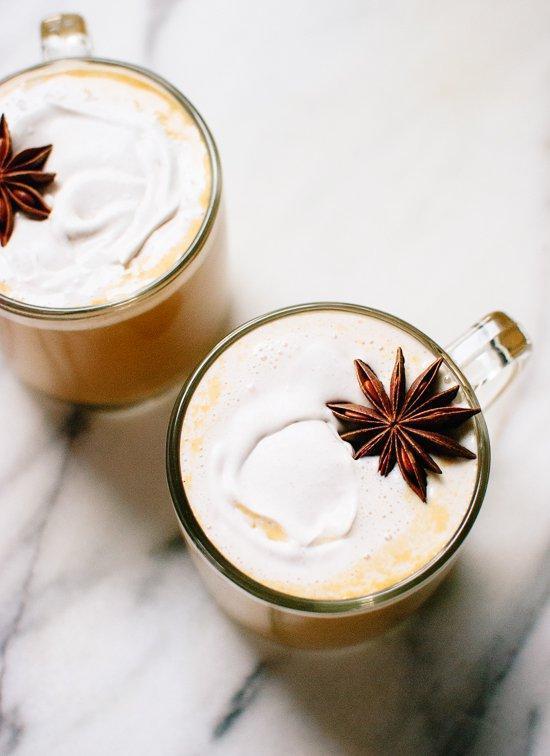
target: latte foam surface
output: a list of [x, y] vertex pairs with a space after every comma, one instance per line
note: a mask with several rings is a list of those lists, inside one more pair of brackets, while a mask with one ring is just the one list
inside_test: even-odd
[[[377, 474], [378, 456], [354, 460], [352, 447], [337, 435], [343, 428], [326, 407], [326, 402], [344, 400], [369, 406], [356, 381], [353, 359], [364, 359], [388, 387], [397, 347], [403, 348], [408, 385], [436, 357], [422, 342], [386, 321], [349, 312], [328, 310], [298, 313], [264, 324], [233, 343], [208, 369], [190, 400], [182, 427], [180, 464], [183, 483], [191, 508], [209, 540], [237, 568], [265, 585], [293, 595], [322, 599], [340, 599], [369, 594], [399, 582], [426, 565], [447, 544], [463, 520], [476, 485], [477, 461], [437, 458], [443, 475], [428, 474], [428, 501], [425, 505], [406, 484], [396, 466], [386, 479]], [[467, 422], [457, 437], [461, 443], [476, 452], [474, 422]], [[440, 372], [440, 387], [449, 387], [457, 381], [444, 365]], [[460, 392], [455, 403], [467, 404]]]

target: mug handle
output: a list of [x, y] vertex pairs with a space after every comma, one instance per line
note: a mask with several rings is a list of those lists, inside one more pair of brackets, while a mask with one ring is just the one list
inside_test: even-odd
[[85, 20], [78, 14], [70, 13], [66, 14], [54, 14], [43, 19], [40, 26], [40, 31], [43, 61], [50, 61], [63, 58], [80, 57], [89, 57], [92, 53], [92, 47]]
[[505, 313], [497, 311], [489, 314], [474, 325], [445, 349], [467, 378], [476, 394], [482, 409], [487, 409], [509, 385], [517, 375], [531, 354], [531, 342], [520, 326]]

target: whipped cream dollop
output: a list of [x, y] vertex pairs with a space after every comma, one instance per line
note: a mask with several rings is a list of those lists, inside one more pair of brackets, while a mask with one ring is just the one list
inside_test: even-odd
[[[427, 506], [408, 487], [396, 467], [387, 478], [379, 476], [377, 456], [354, 460], [352, 447], [339, 437], [340, 426], [325, 403], [340, 400], [368, 404], [358, 385], [353, 364], [356, 357], [365, 359], [388, 386], [398, 345], [403, 348], [409, 379], [433, 361], [434, 354], [414, 337], [383, 321], [346, 312], [323, 311], [298, 314], [269, 323], [247, 334], [228, 348], [208, 370], [189, 403], [182, 430], [181, 457], [182, 478], [190, 505], [210, 540], [238, 567], [263, 583], [294, 594], [330, 598], [360, 595], [396, 582], [427, 562], [453, 534], [469, 504], [476, 477], [476, 463], [438, 458], [444, 475], [429, 477]], [[460, 441], [475, 450], [475, 436], [470, 426]], [[441, 369], [441, 383], [455, 382], [447, 369]]]
[[49, 67], [46, 74], [27, 74], [0, 87], [0, 109], [8, 120], [15, 152], [30, 146], [54, 145], [45, 170], [56, 173], [56, 179], [44, 195], [52, 210], [48, 219], [39, 223], [17, 212], [13, 235], [0, 256], [0, 280], [6, 293], [13, 298], [43, 306], [76, 307], [125, 298], [159, 276], [184, 253], [204, 216], [209, 177], [206, 165], [206, 149], [197, 127], [176, 100], [154, 83], [120, 69], [93, 64], [63, 62]]
[[329, 424], [319, 420], [295, 422], [261, 439], [247, 457], [239, 471], [235, 487], [228, 492], [233, 501], [239, 501], [250, 511], [279, 525], [283, 534], [296, 545], [307, 546], [341, 538], [348, 532], [356, 515], [358, 503], [358, 487], [349, 453]]
[[234, 517], [240, 528], [274, 553], [284, 552], [289, 557], [312, 550], [317, 546], [334, 544], [346, 537], [357, 515], [360, 489], [359, 468], [352, 459], [351, 447], [340, 439], [326, 402], [340, 396], [343, 390], [350, 391], [354, 401], [361, 402], [361, 394], [347, 374], [353, 378], [353, 364], [342, 359], [334, 345], [317, 342], [304, 344], [287, 364], [279, 364], [278, 357], [293, 350], [293, 339], [286, 339], [284, 344], [259, 344], [254, 353], [260, 367], [269, 366], [269, 375], [244, 385], [238, 381], [242, 393], [239, 405], [227, 417], [213, 441], [207, 464], [209, 495], [224, 516]]

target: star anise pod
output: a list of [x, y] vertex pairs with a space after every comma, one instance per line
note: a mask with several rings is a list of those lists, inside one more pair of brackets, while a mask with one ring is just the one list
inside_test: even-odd
[[48, 158], [52, 149], [52, 145], [26, 149], [13, 156], [11, 137], [5, 117], [3, 114], [0, 120], [0, 243], [2, 247], [8, 243], [14, 228], [14, 215], [17, 210], [21, 210], [30, 217], [37, 220], [43, 220], [47, 218], [51, 210], [45, 202], [39, 191], [45, 188], [55, 178], [55, 174], [43, 172], [42, 169]]
[[406, 392], [403, 350], [398, 348], [388, 396], [381, 382], [371, 368], [361, 360], [355, 360], [355, 368], [360, 387], [373, 407], [367, 407], [353, 403], [331, 402], [327, 405], [339, 420], [357, 425], [355, 429], [341, 434], [342, 439], [351, 443], [355, 450], [354, 459], [369, 455], [380, 455], [378, 470], [381, 475], [387, 476], [397, 463], [404, 479], [422, 501], [426, 501], [427, 471], [441, 474], [441, 470], [429, 452], [445, 456], [473, 459], [476, 455], [442, 431], [455, 428], [479, 412], [478, 408], [467, 408], [451, 405], [459, 390], [458, 385], [439, 392], [434, 391], [438, 372], [443, 362], [442, 358], [437, 359], [413, 382]]

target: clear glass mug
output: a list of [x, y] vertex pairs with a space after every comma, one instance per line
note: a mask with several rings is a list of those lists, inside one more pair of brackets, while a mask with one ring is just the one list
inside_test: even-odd
[[210, 199], [203, 222], [188, 249], [171, 269], [124, 301], [73, 308], [42, 307], [17, 301], [0, 292], [0, 343], [7, 360], [24, 383], [54, 397], [74, 403], [111, 406], [133, 403], [161, 392], [181, 379], [227, 330], [229, 301], [226, 271], [226, 250], [220, 162], [215, 142], [203, 119], [190, 102], [173, 86], [153, 73], [129, 64], [91, 57], [91, 47], [83, 18], [74, 14], [60, 14], [43, 20], [41, 30], [44, 62], [14, 74], [0, 82], [0, 86], [29, 71], [43, 70], [63, 59], [84, 59], [87, 64], [121, 68], [136, 73], [167, 91], [187, 112], [199, 130], [207, 150], [211, 173]]
[[232, 344], [248, 332], [274, 320], [305, 311], [335, 309], [382, 319], [411, 334], [444, 359], [472, 405], [487, 408], [512, 380], [530, 352], [530, 342], [518, 324], [501, 312], [490, 313], [444, 350], [413, 326], [391, 315], [361, 306], [337, 303], [315, 303], [286, 308], [273, 312], [242, 325], [220, 342], [198, 367], [183, 388], [176, 402], [169, 426], [167, 445], [167, 471], [170, 489], [179, 524], [193, 560], [206, 586], [223, 610], [233, 619], [248, 629], [270, 639], [296, 647], [317, 648], [351, 645], [381, 633], [416, 610], [433, 592], [447, 574], [479, 511], [486, 491], [490, 466], [490, 445], [486, 426], [482, 413], [474, 417], [478, 451], [478, 473], [474, 492], [463, 520], [447, 544], [429, 563], [399, 583], [373, 594], [342, 600], [315, 600], [282, 593], [262, 585], [240, 571], [215, 548], [199, 525], [187, 500], [180, 469], [180, 444], [181, 430], [187, 407], [195, 389], [210, 366]]

